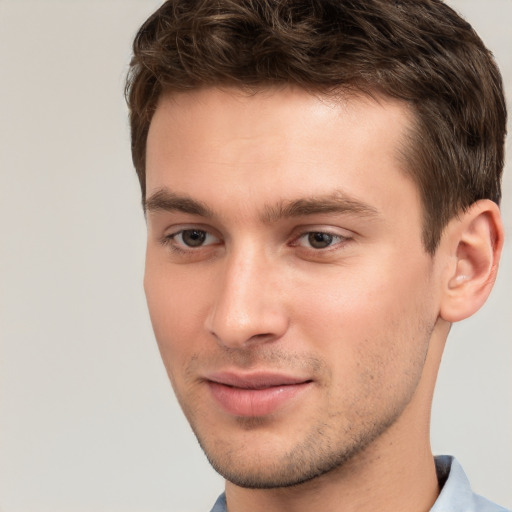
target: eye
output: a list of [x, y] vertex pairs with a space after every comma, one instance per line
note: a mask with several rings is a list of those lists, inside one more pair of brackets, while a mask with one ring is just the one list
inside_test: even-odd
[[300, 246], [306, 248], [318, 250], [327, 249], [330, 247], [341, 244], [349, 239], [349, 237], [322, 231], [310, 231], [299, 236], [293, 245]]
[[197, 247], [203, 245], [207, 238], [207, 233], [202, 230], [191, 229], [189, 230], [184, 230], [178, 234], [178, 238], [186, 245], [190, 247]]
[[334, 237], [333, 235], [327, 233], [317, 232], [312, 232], [307, 234], [307, 239], [310, 246], [316, 249], [321, 249], [325, 248], [329, 246], [333, 243]]
[[190, 228], [192, 229], [184, 229], [172, 234], [166, 236], [166, 241], [170, 241], [176, 248], [197, 248], [209, 245], [217, 244], [220, 240], [217, 237], [205, 230]]

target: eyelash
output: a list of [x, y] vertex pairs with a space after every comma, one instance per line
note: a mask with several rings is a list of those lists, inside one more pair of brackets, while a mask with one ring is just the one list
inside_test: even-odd
[[[308, 231], [301, 234], [297, 237], [294, 240], [290, 245], [293, 247], [301, 246], [299, 241], [303, 239], [308, 239], [309, 245], [310, 246], [306, 248], [315, 252], [325, 252], [329, 250], [334, 250], [333, 248], [343, 244], [347, 242], [351, 238], [345, 236], [327, 231], [320, 230], [316, 231], [312, 230], [313, 231]], [[328, 245], [324, 247], [312, 247], [312, 236], [316, 235], [320, 235], [324, 238], [327, 237], [331, 240]], [[316, 240], [317, 241], [321, 242], [322, 241]]]
[[212, 237], [217, 238], [205, 229], [195, 228], [186, 228], [164, 236], [161, 241], [163, 245], [169, 247], [173, 251], [180, 254], [187, 254], [191, 252], [195, 252], [201, 248], [208, 247], [215, 244], [201, 245], [196, 247], [188, 246], [184, 243], [178, 244], [175, 242], [176, 238], [183, 234], [187, 232], [192, 232], [203, 233], [207, 237]]

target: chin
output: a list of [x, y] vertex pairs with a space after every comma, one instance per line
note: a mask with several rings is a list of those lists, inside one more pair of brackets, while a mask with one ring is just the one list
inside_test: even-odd
[[321, 438], [325, 439], [325, 433], [321, 430], [312, 434], [293, 447], [286, 449], [281, 442], [278, 447], [262, 440], [258, 443], [256, 439], [249, 440], [237, 447], [232, 445], [222, 447], [218, 440], [213, 447], [207, 446], [198, 438], [199, 443], [211, 465], [223, 478], [239, 487], [257, 489], [272, 489], [296, 486], [303, 484], [332, 471], [341, 469], [363, 450], [375, 437], [373, 436], [341, 444], [335, 452], [328, 444], [322, 447]]

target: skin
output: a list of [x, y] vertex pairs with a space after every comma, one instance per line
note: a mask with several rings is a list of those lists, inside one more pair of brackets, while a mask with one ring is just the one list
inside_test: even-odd
[[[490, 266], [483, 263], [476, 271], [470, 243], [463, 254], [459, 243], [471, 222], [465, 216], [449, 225], [434, 257], [422, 245], [422, 209], [417, 189], [405, 171], [403, 139], [411, 123], [411, 114], [400, 102], [356, 96], [327, 99], [294, 88], [266, 89], [250, 96], [235, 89], [208, 88], [161, 98], [151, 124], [147, 144], [147, 213], [148, 233], [145, 287], [150, 314], [160, 351], [178, 400], [210, 462], [227, 480], [226, 493], [230, 512], [317, 509], [326, 510], [429, 510], [439, 491], [429, 444], [429, 413], [435, 379], [450, 322], [468, 314], [453, 298], [463, 286], [460, 273], [470, 281]], [[211, 377], [221, 372], [239, 375], [282, 374], [304, 383], [290, 398], [269, 412], [240, 415], [227, 411], [212, 394]], [[486, 204], [471, 217], [495, 219], [498, 213]], [[483, 239], [492, 229], [483, 221], [477, 231]]]

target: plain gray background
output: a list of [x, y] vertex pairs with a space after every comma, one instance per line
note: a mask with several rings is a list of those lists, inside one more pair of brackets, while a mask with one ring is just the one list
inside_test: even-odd
[[[151, 0], [0, 0], [0, 335], [0, 512], [207, 511], [222, 488], [222, 480], [210, 469], [177, 406], [154, 343], [143, 296], [142, 281], [145, 232], [137, 181], [131, 163], [123, 85], [132, 39], [139, 25], [160, 2]], [[432, 445], [436, 453], [454, 453], [461, 460], [477, 491], [512, 508], [512, 236], [512, 168], [505, 177], [503, 210], [508, 237], [498, 283], [489, 302], [475, 317], [453, 328], [440, 374], [433, 413]], [[512, 97], [512, 0], [461, 0], [449, 2], [463, 12], [498, 58], [506, 82], [509, 104]]]

